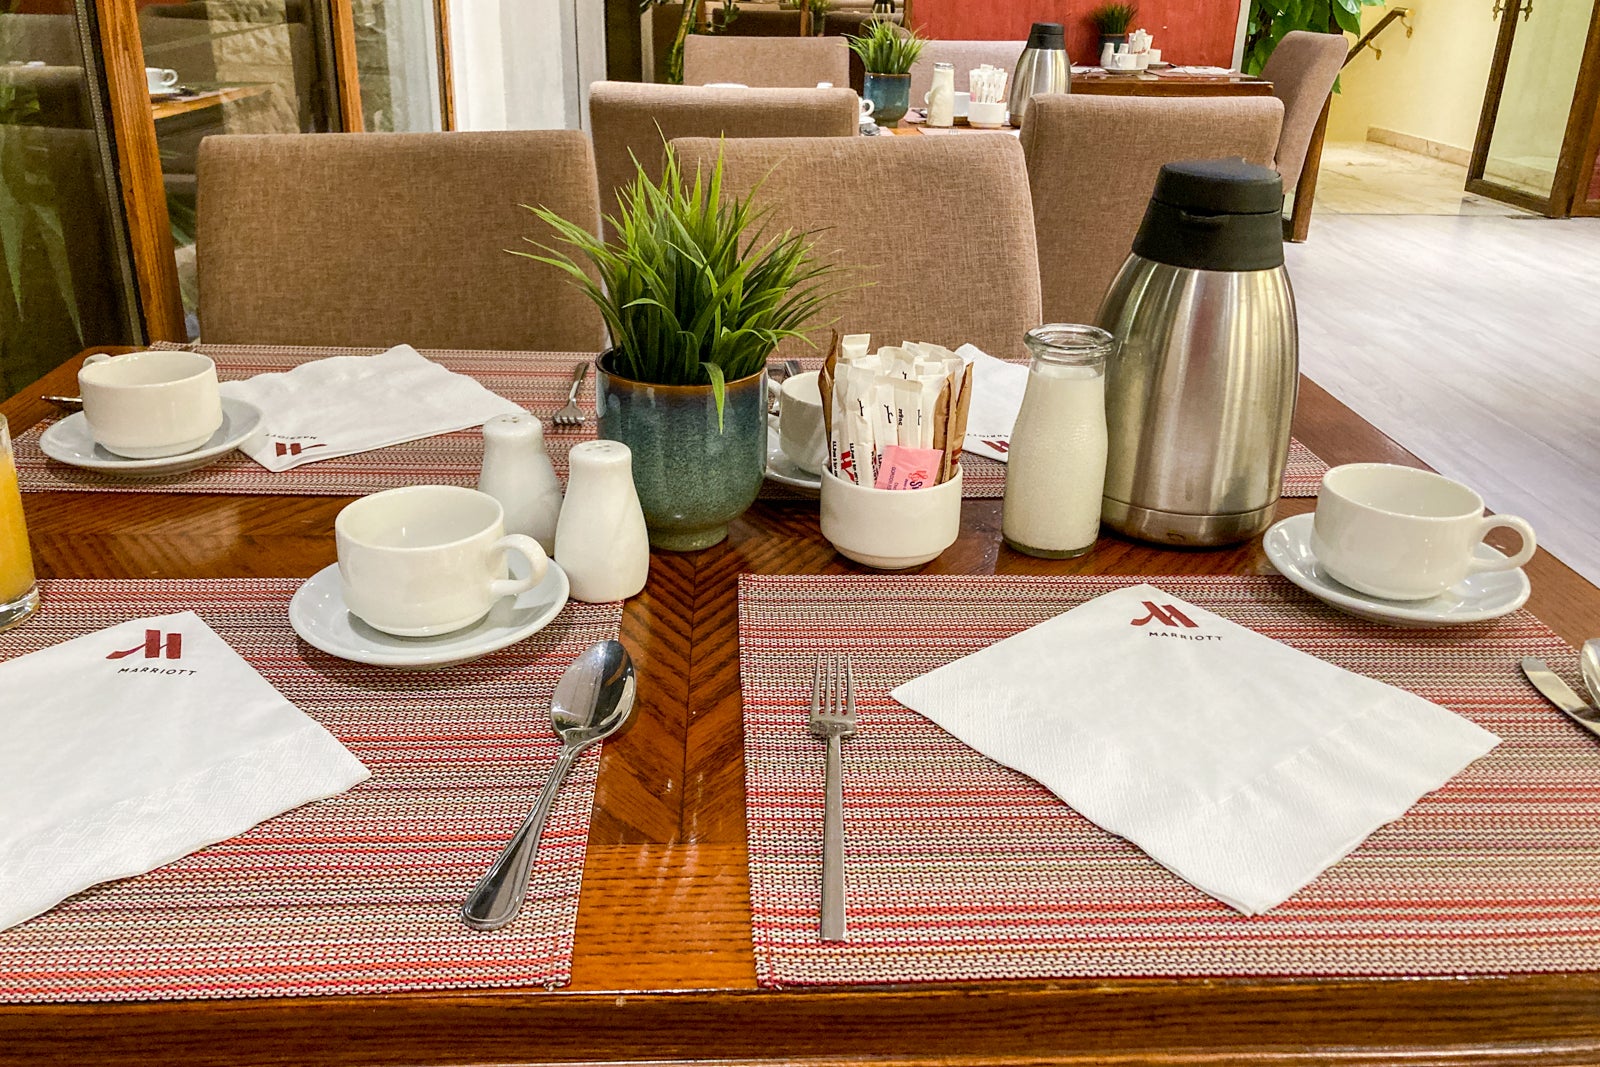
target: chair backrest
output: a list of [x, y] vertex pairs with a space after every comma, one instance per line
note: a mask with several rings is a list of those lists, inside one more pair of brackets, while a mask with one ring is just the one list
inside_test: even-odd
[[[854, 271], [827, 280], [844, 291], [831, 299], [815, 339], [832, 326], [842, 333], [871, 333], [874, 347], [909, 340], [936, 342], [953, 348], [967, 341], [998, 357], [1025, 355], [1022, 335], [1040, 322], [1039, 280], [1024, 158], [1014, 139], [1003, 135], [964, 137], [733, 140], [724, 142], [724, 195], [745, 196], [755, 189], [758, 208], [771, 209], [766, 221], [771, 233], [788, 230], [814, 232], [814, 255]], [[675, 140], [686, 176], [714, 163], [720, 142], [709, 139]], [[810, 349], [785, 346], [785, 355], [804, 355]]]
[[1272, 83], [1272, 94], [1283, 102], [1284, 110], [1283, 126], [1276, 154], [1276, 168], [1284, 178], [1286, 191], [1292, 191], [1304, 166], [1314, 130], [1347, 54], [1348, 44], [1343, 35], [1292, 30], [1279, 42], [1260, 74]]
[[859, 106], [855, 94], [847, 88], [820, 89], [728, 89], [639, 83], [597, 82], [591, 86], [590, 115], [602, 215], [609, 216], [616, 212], [616, 191], [632, 181], [636, 173], [634, 158], [652, 178], [659, 177], [665, 142], [678, 137], [747, 138], [778, 137], [853, 137], [859, 133]]
[[969, 74], [972, 69], [987, 64], [1012, 72], [1026, 45], [1025, 40], [1007, 41], [928, 40], [911, 71], [910, 93], [913, 107], [923, 107], [923, 97], [931, 87], [934, 63], [949, 62], [954, 65], [955, 91], [969, 91]]
[[843, 37], [780, 38], [776, 37], [740, 37], [694, 34], [685, 39], [684, 84], [700, 87], [712, 83], [737, 83], [753, 87], [815, 88], [818, 83], [827, 82], [839, 87], [848, 86], [850, 52]]
[[580, 131], [504, 131], [500, 132], [207, 137], [199, 150], [197, 243], [200, 329], [208, 342], [374, 346], [408, 343], [416, 347], [596, 351], [604, 345], [604, 326], [596, 308], [553, 267], [508, 255], [506, 250], [535, 251], [523, 238], [550, 244], [555, 232], [520, 205], [544, 206], [596, 233], [598, 216], [593, 160], [587, 138]]
[[1037, 229], [1045, 321], [1093, 323], [1103, 297], [1127, 257], [1163, 164], [1181, 160], [1239, 157], [1270, 167], [1279, 136], [1284, 108], [1271, 96], [1227, 98], [1174, 97], [1152, 98], [1059, 94], [1032, 97], [1021, 130]]

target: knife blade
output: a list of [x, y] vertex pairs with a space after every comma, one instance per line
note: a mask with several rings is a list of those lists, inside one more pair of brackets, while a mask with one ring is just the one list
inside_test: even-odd
[[1584, 702], [1572, 689], [1541, 660], [1536, 658], [1524, 658], [1521, 662], [1521, 669], [1528, 679], [1542, 695], [1559, 709], [1592, 733], [1600, 738], [1600, 711]]

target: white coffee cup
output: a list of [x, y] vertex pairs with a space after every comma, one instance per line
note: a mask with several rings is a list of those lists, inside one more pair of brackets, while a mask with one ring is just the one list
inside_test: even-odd
[[925, 488], [910, 490], [883, 490], [837, 478], [828, 469], [821, 470], [820, 515], [821, 531], [839, 553], [856, 562], [879, 569], [903, 569], [930, 562], [956, 541], [960, 528], [962, 474], [959, 467], [949, 481]]
[[[1510, 570], [1529, 562], [1537, 547], [1534, 532], [1526, 520], [1513, 516], [1484, 516], [1484, 502], [1474, 490], [1443, 476], [1414, 468], [1368, 462], [1335, 467], [1325, 475], [1318, 495], [1310, 548], [1320, 566], [1337, 581], [1367, 595], [1394, 600], [1421, 600], [1439, 595], [1471, 573]], [[1478, 558], [1474, 552], [1487, 533], [1501, 527], [1517, 530], [1522, 540], [1521, 550], [1511, 557]]]
[[[955, 118], [966, 118], [969, 112], [971, 99], [969, 91], [955, 91], [952, 97], [952, 113]], [[931, 91], [924, 94], [924, 104], [929, 104], [931, 96]]]
[[790, 376], [781, 383], [779, 401], [779, 437], [781, 450], [800, 469], [809, 473], [820, 471], [827, 457], [827, 445], [817, 371]]
[[94, 440], [109, 452], [129, 458], [144, 459], [178, 455], [202, 446], [219, 429], [223, 419], [215, 365], [209, 357], [191, 351], [141, 351], [115, 357], [97, 353], [87, 357], [77, 376], [84, 414]]
[[179, 78], [177, 71], [167, 68], [146, 67], [145, 71], [147, 79], [147, 86], [149, 94], [158, 94], [172, 91], [177, 85]]
[[1146, 57], [1146, 66], [1152, 66], [1157, 65], [1161, 63], [1161, 50], [1152, 48], [1144, 53]]
[[[374, 629], [402, 637], [429, 637], [462, 629], [485, 617], [499, 598], [522, 594], [542, 581], [549, 562], [538, 542], [528, 536], [504, 533], [502, 505], [487, 493], [457, 486], [419, 485], [378, 492], [347, 505], [334, 520], [341, 593], [349, 611]], [[507, 577], [506, 549], [519, 552], [529, 561], [529, 575], [514, 580]]]
[[1007, 105], [1005, 101], [993, 102], [970, 101], [967, 117], [969, 125], [982, 128], [999, 128], [1007, 123]]
[[871, 118], [875, 110], [875, 106], [872, 100], [864, 97], [858, 97], [859, 111], [859, 117], [863, 120]]
[[1134, 53], [1116, 52], [1109, 57], [1109, 61], [1105, 65], [1105, 70], [1132, 71], [1139, 69], [1138, 57]]

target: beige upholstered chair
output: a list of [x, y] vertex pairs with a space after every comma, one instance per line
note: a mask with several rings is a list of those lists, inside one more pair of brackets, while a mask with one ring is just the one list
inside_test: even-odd
[[[834, 281], [846, 290], [830, 301], [827, 317], [843, 333], [871, 333], [875, 346], [905, 340], [929, 341], [954, 347], [969, 341], [995, 356], [1024, 356], [1023, 333], [1040, 322], [1039, 281], [1024, 159], [1017, 143], [1004, 136], [733, 140], [724, 142], [724, 194], [744, 195], [759, 184], [757, 205], [772, 208], [767, 222], [775, 233], [785, 229], [815, 231], [815, 251], [829, 261], [858, 269]], [[710, 139], [675, 140], [686, 174], [714, 162], [720, 142]]]
[[828, 89], [719, 89], [702, 87], [597, 81], [591, 86], [590, 113], [602, 214], [608, 217], [616, 212], [616, 191], [634, 179], [634, 157], [653, 178], [659, 176], [665, 140], [689, 136], [741, 138], [778, 137], [845, 137], [859, 134], [859, 114], [856, 94], [843, 87]]
[[597, 311], [555, 268], [507, 255], [507, 249], [531, 250], [524, 237], [550, 242], [554, 232], [520, 205], [542, 205], [594, 231], [598, 225], [594, 166], [588, 139], [579, 131], [516, 131], [512, 132], [208, 137], [199, 152], [197, 237], [200, 325], [208, 342], [382, 346], [407, 342], [418, 347], [592, 351], [604, 345], [603, 325]]
[[911, 71], [910, 93], [913, 107], [923, 107], [923, 98], [931, 86], [934, 63], [949, 62], [954, 65], [955, 91], [969, 91], [969, 72], [986, 63], [1012, 72], [1026, 45], [1026, 41], [995, 41], [929, 40]]
[[1048, 94], [1031, 99], [1019, 137], [1026, 157], [1037, 231], [1045, 321], [1093, 323], [1107, 289], [1129, 252], [1162, 164], [1178, 160], [1236, 157], [1270, 167], [1284, 114], [1281, 103], [1271, 96], [1240, 98], [1149, 98]]
[[848, 85], [850, 52], [844, 39], [839, 37], [796, 38], [723, 36], [695, 34], [685, 40], [684, 79], [685, 85], [702, 86], [712, 83], [737, 83], [753, 87], [779, 87], [812, 88], [823, 81], [842, 87]]
[[1261, 77], [1272, 82], [1272, 94], [1283, 103], [1284, 112], [1282, 129], [1275, 154], [1275, 166], [1284, 179], [1286, 192], [1292, 192], [1304, 167], [1313, 132], [1347, 54], [1348, 45], [1343, 35], [1293, 30], [1279, 42], [1261, 73]]

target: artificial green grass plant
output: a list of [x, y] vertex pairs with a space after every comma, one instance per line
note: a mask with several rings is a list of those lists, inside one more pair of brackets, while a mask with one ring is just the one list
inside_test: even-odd
[[872, 20], [864, 36], [847, 36], [847, 45], [861, 60], [865, 72], [884, 75], [907, 75], [923, 50], [925, 41], [913, 32], [906, 36], [899, 35], [894, 24], [886, 20]]
[[[574, 251], [569, 254], [528, 239], [546, 254], [514, 253], [563, 269], [600, 309], [612, 338], [613, 368], [622, 377], [659, 385], [711, 385], [721, 418], [725, 384], [757, 373], [781, 340], [799, 336], [835, 292], [825, 290], [821, 280], [837, 268], [813, 259], [809, 234], [787, 231], [769, 236], [762, 224], [767, 212], [754, 209], [752, 199], [722, 198], [723, 161], [720, 149], [708, 180], [698, 169], [691, 183], [684, 180], [675, 152], [668, 146], [661, 179], [653, 182], [640, 166], [632, 183], [619, 192], [619, 214], [610, 220], [617, 234], [610, 243], [545, 208], [530, 208]], [[598, 283], [584, 271], [582, 260], [595, 266]]]

